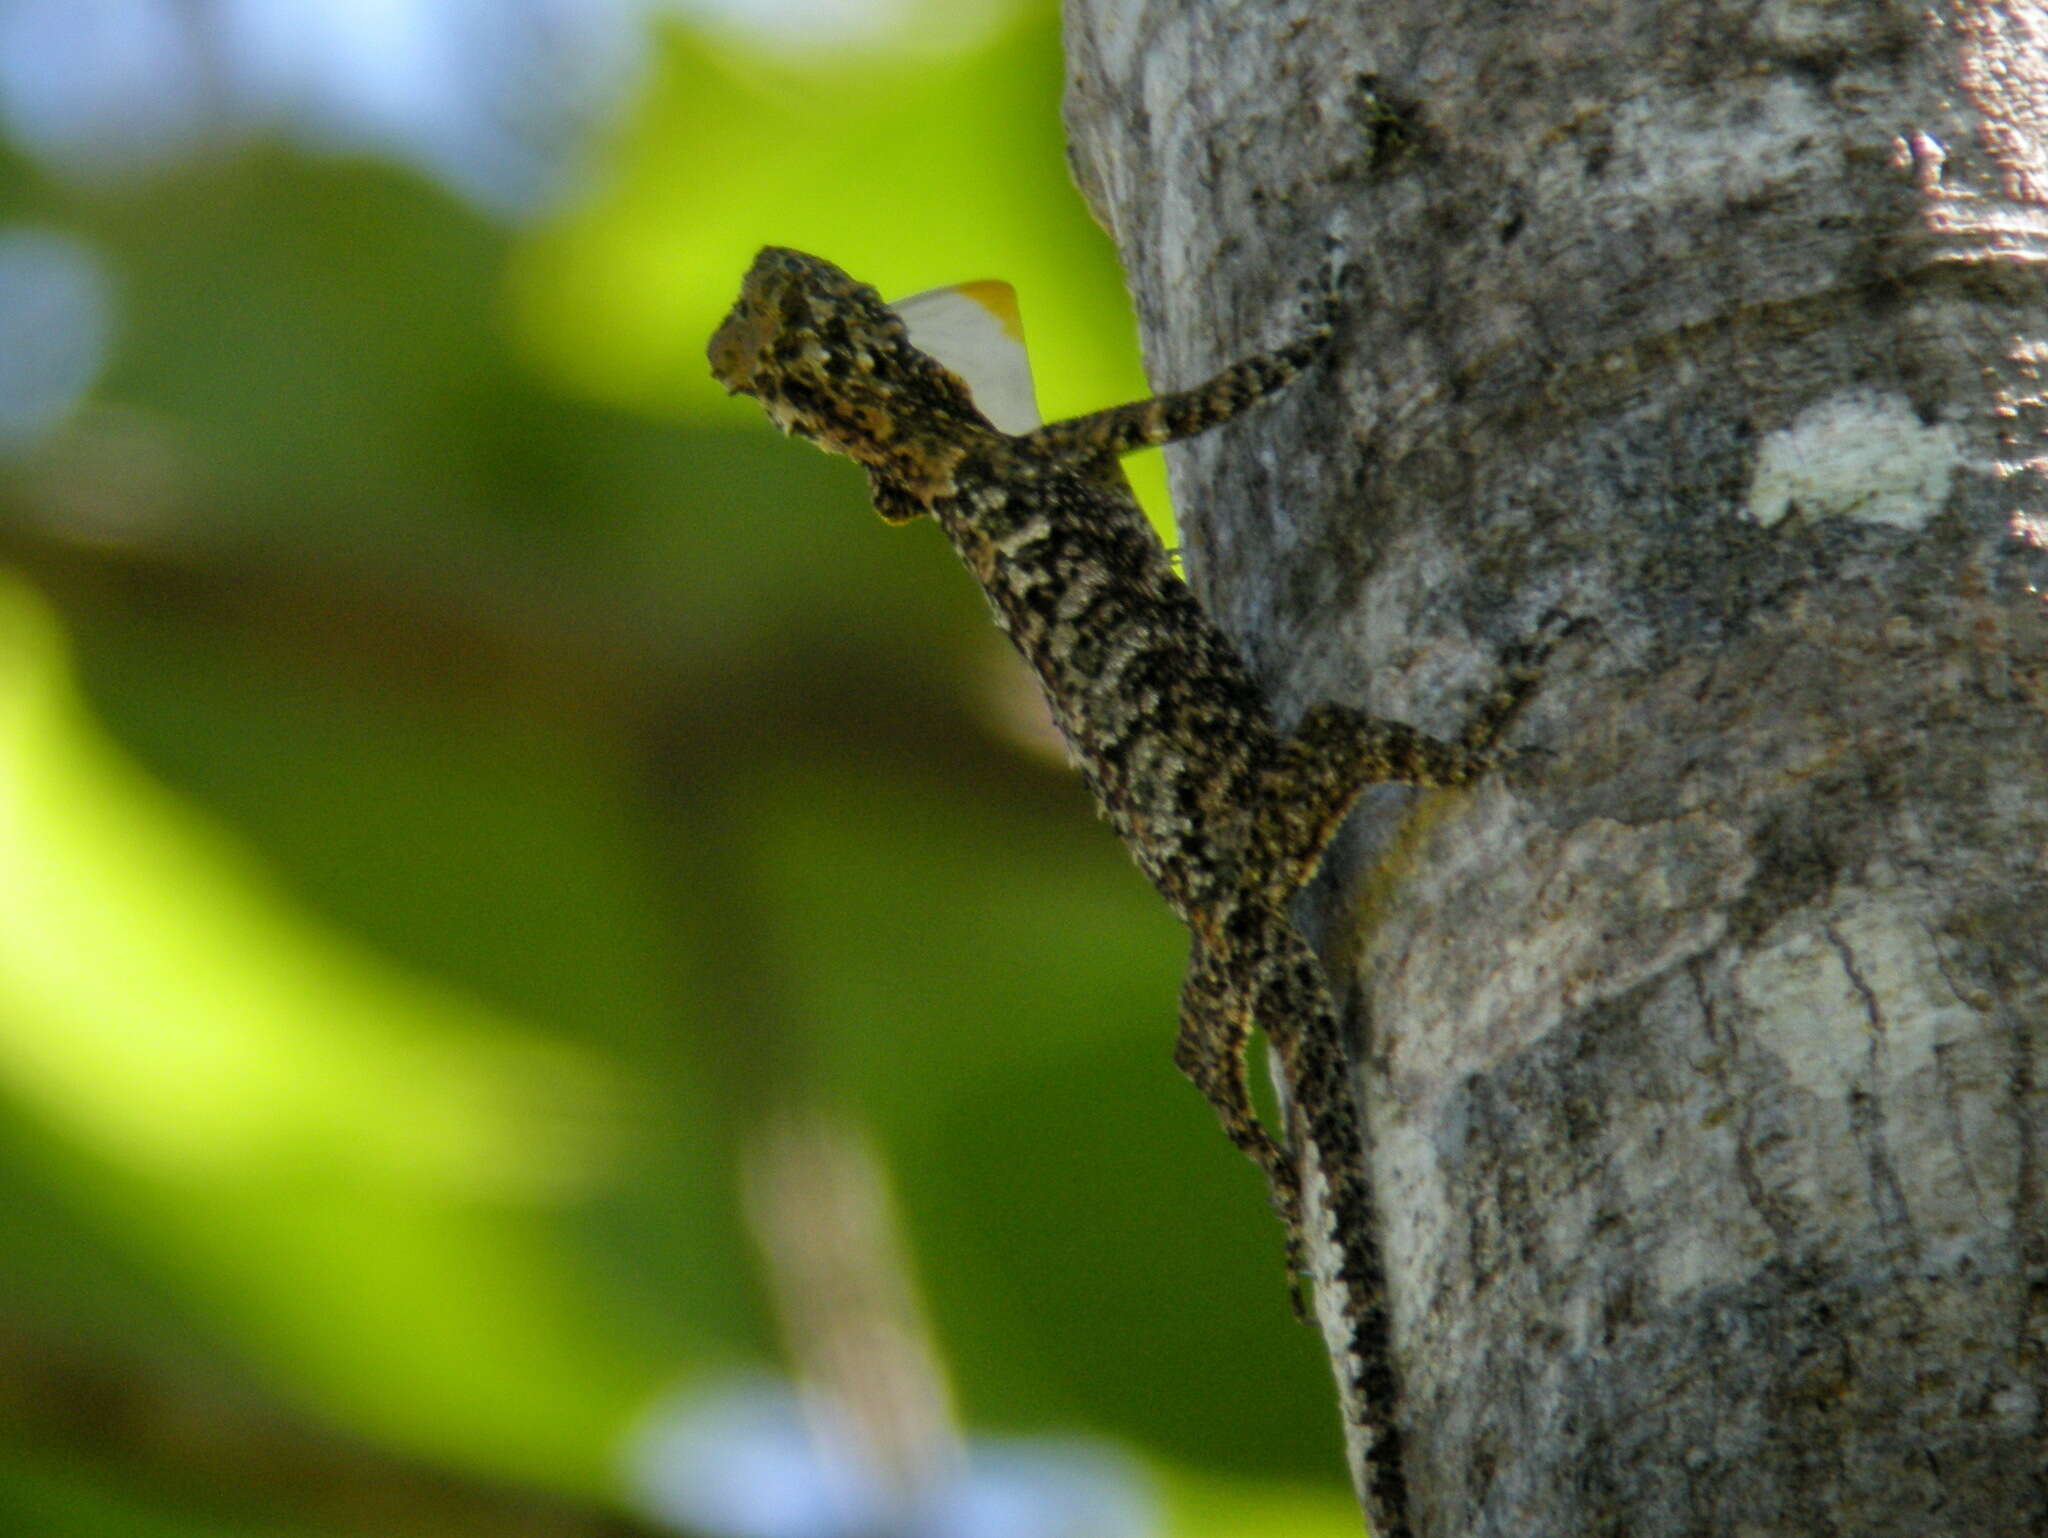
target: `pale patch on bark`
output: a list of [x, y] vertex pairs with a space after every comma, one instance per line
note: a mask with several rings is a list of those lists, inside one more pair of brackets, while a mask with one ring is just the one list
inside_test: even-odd
[[1793, 1088], [1810, 1096], [1815, 1110], [1785, 1191], [1847, 1218], [1868, 1196], [1867, 1154], [1856, 1147], [1851, 1111], [1859, 1096], [1888, 1106], [1897, 1205], [1916, 1249], [1936, 1262], [1979, 1241], [1981, 1228], [2009, 1229], [2014, 1218], [2008, 1200], [2019, 1152], [2008, 1120], [1984, 1112], [2002, 1064], [1982, 1047], [1980, 1011], [1960, 997], [1947, 976], [1933, 937], [1898, 891], [1864, 892], [1827, 913], [1791, 915], [1735, 973], [1737, 992], [1750, 1009], [1743, 1026], [1750, 1045], [1776, 1062]]
[[[1456, 874], [1442, 886], [1444, 908], [1461, 913], [1468, 904], [1515, 916], [1513, 944], [1502, 945], [1499, 931], [1479, 926], [1434, 926], [1426, 947], [1410, 926], [1429, 923], [1430, 914], [1404, 912], [1376, 939], [1366, 967], [1384, 1018], [1413, 1022], [1384, 1043], [1398, 1081], [1410, 1050], [1433, 1060], [1450, 1045], [1474, 1070], [1521, 1054], [1566, 1016], [1614, 998], [1716, 944], [1725, 932], [1724, 903], [1740, 891], [1750, 869], [1737, 830], [1703, 813], [1636, 826], [1598, 817], [1562, 836], [1544, 829], [1530, 836], [1525, 858], [1505, 863], [1492, 852], [1490, 822], [1512, 816], [1508, 797], [1474, 819], [1469, 840], [1436, 852]], [[1449, 865], [1455, 850], [1470, 852], [1464, 870]]]
[[1142, 41], [1150, 0], [1104, 0], [1093, 8], [1089, 21], [1111, 78], [1122, 81], [1128, 78]]
[[1872, 902], [1838, 915], [1797, 914], [1737, 969], [1737, 984], [1743, 999], [1758, 1012], [1748, 1028], [1756, 1044], [1772, 1052], [1796, 1085], [1822, 1095], [1844, 1094], [1866, 1072], [1865, 1046], [1882, 1036], [1891, 1082], [1880, 1087], [1888, 1091], [1920, 1068], [1929, 1066], [1942, 1039], [1974, 1029], [1974, 1012], [1961, 1005], [1940, 978], [1938, 958], [1924, 930], [1908, 927], [1901, 911]]
[[1942, 508], [1951, 476], [1962, 460], [1959, 436], [1949, 424], [1925, 425], [1902, 394], [1857, 391], [1808, 406], [1787, 428], [1766, 436], [1757, 455], [1746, 504], [1748, 517], [1769, 528], [1796, 511], [1808, 518], [1843, 517], [1906, 529], [1919, 529]]
[[[1582, 102], [1580, 130], [1596, 126], [1611, 133], [1614, 153], [1599, 195], [1640, 216], [1766, 193], [1795, 177], [1805, 156], [1804, 142], [1825, 131], [1823, 105], [1805, 82], [1788, 79], [1761, 80], [1710, 98], [1687, 92], [1659, 91], [1621, 103]], [[1544, 162], [1549, 177], [1579, 176], [1569, 156], [1554, 155]], [[1536, 184], [1545, 193], [1561, 189], [1547, 178]]]

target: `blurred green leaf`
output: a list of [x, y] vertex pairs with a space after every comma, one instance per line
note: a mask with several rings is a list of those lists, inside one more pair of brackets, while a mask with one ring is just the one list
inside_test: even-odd
[[[1171, 1531], [1179, 1538], [1357, 1538], [1360, 1528], [1359, 1509], [1348, 1489], [1286, 1485], [1253, 1479], [1228, 1481], [1184, 1475], [1167, 1483]], [[1336, 1443], [1335, 1415], [1331, 1418], [1331, 1442]]]
[[0, 1078], [48, 1127], [92, 1151], [105, 1172], [98, 1201], [116, 1204], [271, 1366], [297, 1376], [314, 1401], [386, 1434], [472, 1460], [597, 1480], [617, 1426], [653, 1381], [577, 1302], [577, 1288], [521, 1211], [587, 1187], [605, 1168], [620, 1089], [589, 1055], [518, 1027], [454, 992], [401, 973], [292, 908], [247, 851], [138, 774], [92, 727], [70, 687], [60, 636], [48, 611], [17, 581], [0, 588]]
[[295, 1524], [255, 1524], [208, 1517], [161, 1505], [131, 1491], [112, 1489], [95, 1469], [62, 1466], [47, 1459], [33, 1460], [13, 1452], [0, 1452], [0, 1530], [43, 1538], [320, 1538], [312, 1529]]

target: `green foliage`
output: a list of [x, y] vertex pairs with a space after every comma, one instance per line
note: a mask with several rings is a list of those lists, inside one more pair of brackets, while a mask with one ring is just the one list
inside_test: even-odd
[[[1050, 6], [963, 57], [770, 67], [678, 32], [579, 202], [547, 228], [510, 236], [391, 168], [252, 150], [127, 187], [59, 189], [8, 165], [5, 209], [96, 240], [120, 282], [122, 345], [95, 403], [1, 478], [0, 703], [0, 1291], [0, 1330], [43, 1332], [88, 1358], [205, 1359], [304, 1420], [444, 1468], [610, 1499], [621, 1442], [651, 1397], [776, 1352], [737, 1198], [738, 1152], [762, 1106], [811, 1096], [855, 1111], [891, 1159], [917, 1271], [972, 1426], [1106, 1433], [1169, 1467], [1335, 1479], [1335, 1419], [1314, 1339], [1287, 1319], [1277, 1237], [1256, 1180], [1167, 1061], [1184, 942], [1061, 768], [1008, 724], [1018, 685], [971, 588], [927, 530], [883, 529], [851, 476], [723, 406], [703, 376], [701, 344], [759, 242], [812, 246], [894, 292], [995, 272], [1018, 283], [1052, 412], [1141, 391], [1111, 254], [1064, 179]], [[0, 1524], [53, 1535], [326, 1531], [319, 1523], [243, 1528], [164, 1514], [127, 1467], [118, 1425], [87, 1453], [42, 1451], [34, 1415], [0, 1475]], [[1347, 1502], [1244, 1488], [1188, 1503], [1185, 1532], [1312, 1531]]]

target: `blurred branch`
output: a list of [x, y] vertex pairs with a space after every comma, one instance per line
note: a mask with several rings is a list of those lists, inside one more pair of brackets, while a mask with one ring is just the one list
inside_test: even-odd
[[1084, 800], [1072, 773], [1043, 755], [1019, 750], [1014, 729], [959, 688], [859, 647], [818, 637], [753, 658], [715, 657], [651, 634], [513, 572], [473, 562], [458, 582], [443, 566], [401, 563], [389, 551], [345, 561], [300, 547], [289, 550], [289, 564], [271, 552], [225, 546], [180, 549], [144, 540], [83, 537], [31, 501], [33, 489], [0, 483], [0, 560], [25, 572], [71, 612], [109, 606], [158, 615], [245, 641], [308, 671], [356, 676], [353, 681], [464, 700], [490, 699], [588, 728], [632, 733], [657, 774], [696, 775], [716, 771], [749, 754], [887, 760], [892, 770], [987, 790], [1021, 812], [1069, 816]]
[[0, 1439], [25, 1450], [87, 1465], [112, 1488], [130, 1490], [156, 1504], [220, 1518], [311, 1524], [343, 1536], [463, 1538], [653, 1538], [660, 1531], [632, 1518], [536, 1491], [522, 1490], [420, 1464], [300, 1419], [214, 1366], [176, 1365], [44, 1335], [19, 1319], [0, 1318]]
[[912, 1260], [897, 1219], [887, 1173], [872, 1142], [854, 1121], [815, 1105], [789, 1106], [758, 1129], [749, 1149], [745, 1181], [747, 1214], [763, 1255], [795, 1376], [850, 1424], [868, 1469], [901, 1497], [955, 1473], [963, 1459], [951, 1391], [912, 1273]]

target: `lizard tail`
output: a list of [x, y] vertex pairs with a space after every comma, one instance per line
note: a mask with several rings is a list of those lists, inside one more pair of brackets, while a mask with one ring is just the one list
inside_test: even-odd
[[1379, 1205], [1372, 1181], [1366, 1127], [1353, 1089], [1354, 1077], [1334, 1004], [1316, 955], [1276, 910], [1268, 922], [1233, 948], [1233, 970], [1249, 998], [1251, 1016], [1274, 1044], [1288, 1089], [1298, 1165], [1294, 1178], [1305, 1225], [1294, 1236], [1338, 1378], [1351, 1472], [1376, 1538], [1413, 1538], [1402, 1432], [1396, 1417], [1401, 1387], [1394, 1357]]

